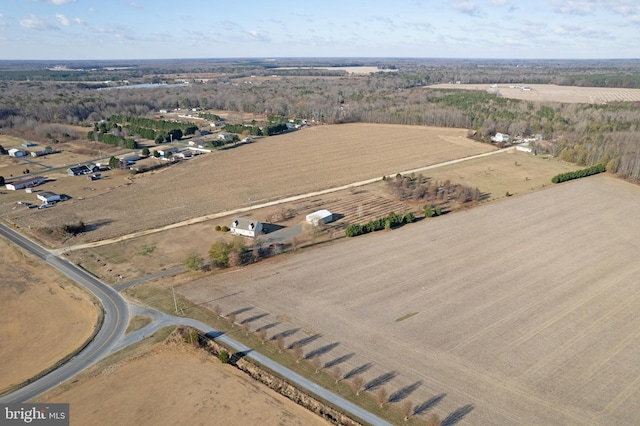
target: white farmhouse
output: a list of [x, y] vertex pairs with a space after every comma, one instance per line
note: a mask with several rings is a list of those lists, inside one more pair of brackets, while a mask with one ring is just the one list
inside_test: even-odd
[[261, 222], [253, 220], [242, 218], [235, 218], [231, 225], [230, 232], [235, 235], [245, 236], [250, 238], [254, 238], [262, 232], [263, 226]]

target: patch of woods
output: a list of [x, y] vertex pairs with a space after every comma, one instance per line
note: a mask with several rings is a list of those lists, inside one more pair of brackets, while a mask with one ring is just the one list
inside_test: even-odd
[[[89, 140], [124, 146], [133, 135], [155, 140], [171, 140], [171, 129], [184, 133], [186, 129], [156, 128], [149, 123], [126, 117], [153, 116], [159, 109], [196, 108], [234, 111], [240, 114], [268, 115], [326, 123], [366, 122], [467, 128], [471, 138], [486, 142], [499, 131], [513, 137], [541, 134], [545, 140], [534, 145], [538, 153], [547, 152], [564, 160], [588, 167], [604, 163], [608, 171], [634, 181], [640, 181], [640, 162], [636, 160], [636, 146], [640, 133], [640, 102], [611, 102], [607, 104], [565, 104], [550, 102], [536, 102], [503, 98], [499, 94], [480, 91], [429, 89], [429, 84], [456, 81], [464, 83], [550, 83], [564, 85], [640, 88], [640, 70], [637, 64], [628, 63], [604, 68], [599, 63], [583, 64], [579, 68], [568, 63], [560, 65], [541, 61], [538, 67], [513, 67], [498, 63], [481, 67], [471, 63], [426, 60], [403, 63], [394, 73], [379, 73], [360, 78], [340, 77], [329, 79], [290, 76], [284, 79], [266, 79], [258, 85], [230, 85], [232, 79], [251, 75], [268, 76], [274, 72], [268, 64], [211, 63], [206, 66], [208, 72], [221, 73], [206, 83], [177, 87], [103, 91], [85, 83], [60, 84], [46, 80], [72, 78], [68, 75], [34, 70], [0, 70], [0, 125], [5, 133], [40, 141], [68, 141], [72, 132], [62, 124], [94, 126]], [[127, 79], [133, 82], [153, 82], [165, 73], [175, 73], [177, 68], [202, 71], [204, 65], [193, 62], [181, 64], [145, 64], [130, 70], [114, 71], [112, 81]], [[245, 123], [236, 123], [243, 131], [256, 132], [260, 126], [265, 135], [286, 131], [286, 123], [267, 120], [245, 129]], [[81, 79], [109, 75], [107, 70], [82, 74]], [[102, 120], [109, 120], [109, 125], [94, 127]], [[154, 123], [164, 121], [140, 118]], [[35, 78], [25, 81], [27, 74]], [[121, 119], [110, 120], [113, 115]]]
[[121, 141], [124, 141], [126, 147], [132, 149], [137, 147], [135, 145], [132, 147], [126, 145], [130, 139], [129, 136], [136, 135], [145, 139], [153, 140], [157, 145], [166, 142], [178, 141], [185, 135], [190, 135], [195, 133], [199, 129], [195, 124], [132, 116], [128, 115], [112, 115], [108, 119], [94, 123], [94, 130], [87, 133], [87, 139], [91, 140], [95, 140], [117, 146], [123, 146]]
[[43, 234], [60, 240], [72, 237], [84, 232], [87, 230], [87, 225], [83, 221], [79, 220], [74, 222], [68, 223], [63, 223], [59, 225], [55, 226], [42, 227], [38, 230]]
[[427, 201], [431, 203], [435, 203], [454, 200], [460, 203], [464, 203], [481, 200], [482, 194], [478, 188], [474, 188], [461, 184], [453, 183], [449, 180], [439, 181], [434, 181], [420, 174], [417, 175], [413, 174], [409, 176], [398, 174], [394, 177], [383, 177], [387, 190], [399, 199], [404, 200]]
[[[422, 208], [425, 218], [440, 216], [448, 211], [446, 205], [451, 202], [462, 204], [481, 200], [483, 195], [479, 189], [460, 184], [453, 183], [449, 180], [439, 181], [434, 181], [420, 174], [403, 175], [399, 173], [394, 177], [383, 176], [382, 180], [386, 183], [386, 189], [399, 200], [426, 202]], [[400, 215], [392, 211], [387, 216], [375, 219], [363, 224], [349, 224], [345, 230], [346, 237], [353, 237], [376, 231], [392, 229], [402, 225], [414, 222], [416, 217], [410, 212]]]
[[562, 173], [557, 175], [552, 178], [552, 183], [559, 183], [575, 179], [577, 179], [596, 174], [601, 173], [606, 171], [606, 167], [602, 164], [598, 164], [591, 167], [584, 169], [568, 172]]

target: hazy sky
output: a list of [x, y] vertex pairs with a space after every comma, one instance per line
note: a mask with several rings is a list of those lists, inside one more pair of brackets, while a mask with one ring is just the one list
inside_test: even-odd
[[141, 59], [164, 58], [267, 57], [426, 57], [452, 58], [640, 58], [640, 0], [322, 0], [310, 1], [250, 0], [234, 1], [202, 0], [3, 0], [0, 4], [0, 59]]

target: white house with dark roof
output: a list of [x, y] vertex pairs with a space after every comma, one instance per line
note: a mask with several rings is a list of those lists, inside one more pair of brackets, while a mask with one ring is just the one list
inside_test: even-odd
[[245, 218], [235, 218], [231, 225], [230, 232], [235, 235], [245, 236], [250, 238], [254, 238], [262, 232], [263, 228], [262, 223], [258, 221]]

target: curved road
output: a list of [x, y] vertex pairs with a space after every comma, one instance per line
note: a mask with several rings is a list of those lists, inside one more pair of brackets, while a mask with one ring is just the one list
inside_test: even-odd
[[65, 260], [52, 255], [45, 249], [4, 224], [0, 224], [0, 234], [23, 249], [33, 254], [90, 291], [102, 304], [104, 316], [102, 325], [92, 341], [78, 354], [62, 366], [46, 375], [40, 379], [0, 399], [2, 403], [24, 402], [55, 386], [61, 382], [67, 380], [110, 353], [113, 346], [123, 336], [129, 321], [128, 303], [114, 290], [83, 270]]
[[154, 320], [151, 324], [138, 331], [124, 335], [129, 319], [128, 303], [113, 289], [71, 263], [52, 254], [48, 251], [4, 224], [0, 224], [0, 234], [23, 249], [28, 251], [89, 290], [99, 299], [104, 308], [104, 321], [96, 336], [82, 351], [59, 368], [30, 384], [0, 399], [0, 403], [19, 403], [27, 401], [71, 378], [107, 355], [151, 335], [164, 326], [177, 325], [190, 326], [215, 339], [265, 366], [301, 388], [327, 401], [371, 425], [391, 426], [389, 423], [354, 404], [338, 396], [259, 353], [201, 322], [188, 318], [184, 318], [167, 315], [146, 307], [135, 307], [137, 313], [151, 316]]

